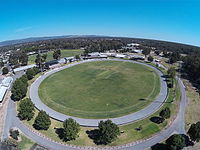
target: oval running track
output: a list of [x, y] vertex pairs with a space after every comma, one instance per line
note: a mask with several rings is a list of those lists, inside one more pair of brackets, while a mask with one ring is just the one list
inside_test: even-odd
[[42, 102], [40, 98], [39, 99], [38, 90], [39, 86], [44, 79], [53, 74], [64, 69], [66, 69], [73, 66], [84, 63], [98, 61], [119, 61], [135, 63], [147, 66], [155, 70], [155, 72], [159, 75], [160, 79], [160, 84], [161, 84], [160, 88], [160, 92], [159, 94], [151, 104], [144, 108], [139, 111], [120, 117], [114, 118], [106, 118], [112, 120], [115, 124], [120, 125], [126, 124], [140, 120], [145, 118], [149, 116], [159, 109], [162, 106], [166, 99], [167, 95], [167, 84], [164, 77], [163, 78], [163, 73], [158, 69], [148, 64], [143, 63], [130, 60], [116, 59], [94, 59], [92, 60], [86, 60], [70, 64], [64, 66], [47, 72], [36, 79], [30, 87], [30, 97], [32, 101], [37, 109], [46, 111], [49, 115], [51, 117], [57, 120], [62, 121], [66, 120], [68, 118], [72, 118], [78, 122], [81, 126], [96, 127], [101, 120], [107, 120], [105, 119], [85, 119], [71, 116], [60, 113], [50, 108]]

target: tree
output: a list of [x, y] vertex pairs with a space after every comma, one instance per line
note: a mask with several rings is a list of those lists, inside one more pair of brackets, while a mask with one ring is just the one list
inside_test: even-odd
[[2, 142], [1, 141], [0, 148], [2, 150], [20, 150], [20, 148], [17, 141], [10, 138], [7, 139]]
[[26, 87], [28, 87], [28, 79], [26, 74], [22, 75], [19, 79], [23, 82]]
[[27, 79], [29, 80], [33, 79], [33, 78], [35, 75], [35, 71], [34, 70], [30, 68], [30, 70], [29, 68], [26, 72]]
[[16, 101], [20, 100], [24, 98], [26, 96], [28, 83], [24, 80], [26, 80], [24, 76], [23, 77], [16, 79], [15, 82], [14, 82], [11, 90], [12, 94], [12, 99]]
[[75, 59], [78, 60], [80, 60], [80, 56], [79, 55], [75, 55]]
[[2, 73], [3, 75], [8, 74], [9, 71], [7, 67], [5, 67], [2, 69]]
[[57, 50], [53, 52], [53, 58], [57, 60], [61, 57], [61, 51], [59, 50]]
[[42, 70], [40, 71], [43, 71], [44, 63], [45, 63], [47, 58], [47, 54], [44, 54], [42, 55], [39, 54], [37, 55], [36, 56], [35, 62], [37, 66]]
[[28, 55], [24, 52], [20, 52], [19, 54], [18, 52], [18, 57], [19, 61], [21, 64], [23, 66], [28, 64]]
[[146, 48], [143, 48], [142, 54], [146, 55], [145, 56], [145, 57], [150, 54], [151, 50], [150, 49], [145, 47]]
[[106, 120], [108, 121], [100, 121], [99, 126], [98, 124], [99, 132], [99, 143], [105, 144], [105, 145], [110, 143], [114, 141], [117, 137], [118, 135], [119, 137], [120, 133], [119, 127], [110, 120]]
[[10, 129], [10, 135], [13, 139], [18, 140], [19, 132], [20, 131], [16, 130]]
[[49, 116], [45, 111], [41, 110], [38, 114], [36, 118], [35, 117], [35, 121], [33, 125], [35, 129], [40, 130], [47, 130], [51, 124], [51, 121]]
[[64, 133], [63, 131], [63, 139], [66, 141], [74, 140], [79, 136], [78, 134], [80, 130], [80, 126], [76, 121], [71, 118], [67, 119], [63, 122]]
[[172, 68], [169, 68], [167, 72], [169, 77], [171, 78], [172, 82], [172, 88], [174, 84], [174, 79], [176, 75], [176, 69], [174, 67], [170, 67]]
[[175, 134], [171, 136], [166, 140], [167, 147], [168, 145], [169, 150], [182, 150], [185, 146], [186, 148], [186, 143], [185, 139], [182, 135], [176, 134]]
[[167, 106], [165, 109], [161, 110], [160, 115], [159, 113], [160, 117], [161, 117], [165, 119], [166, 119], [170, 118], [171, 112], [169, 108]]
[[179, 52], [175, 52], [171, 53], [171, 55], [169, 57], [169, 63], [173, 64], [174, 63], [178, 61], [178, 59], [179, 61], [181, 57]]
[[18, 112], [19, 110], [18, 115], [18, 117], [22, 120], [31, 120], [33, 118], [34, 114], [34, 105], [30, 99], [28, 98], [25, 99], [21, 101], [20, 102]]
[[154, 59], [152, 56], [150, 56], [146, 59], [148, 59], [148, 61], [152, 62]]
[[195, 125], [195, 123], [191, 125], [188, 131], [188, 133], [192, 141], [194, 141], [199, 142], [200, 140], [200, 122], [197, 122]]

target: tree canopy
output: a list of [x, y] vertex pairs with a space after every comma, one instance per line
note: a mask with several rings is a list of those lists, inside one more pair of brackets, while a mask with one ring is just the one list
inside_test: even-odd
[[61, 50], [55, 50], [53, 53], [53, 58], [57, 60], [61, 57]]
[[63, 128], [64, 130], [63, 135], [63, 139], [66, 141], [74, 140], [79, 136], [78, 134], [80, 130], [80, 126], [76, 121], [71, 118], [67, 119], [63, 122]]
[[9, 71], [7, 67], [3, 67], [2, 72], [3, 75], [8, 74]]
[[14, 83], [13, 84], [11, 91], [12, 92], [12, 96], [11, 96], [13, 100], [17, 101], [22, 99], [26, 96], [28, 84], [26, 79], [25, 76], [21, 76], [23, 77], [16, 79]]
[[198, 142], [199, 142], [200, 138], [200, 122], [198, 122], [193, 124], [192, 124], [189, 129], [188, 131], [189, 137], [190, 135], [191, 140]]
[[19, 107], [18, 110], [18, 117], [22, 120], [31, 120], [33, 118], [34, 114], [34, 105], [30, 99], [28, 98], [25, 99], [20, 101]]
[[169, 150], [182, 150], [185, 146], [186, 148], [186, 143], [185, 139], [182, 135], [178, 134], [175, 134], [171, 136], [166, 140], [167, 147], [168, 145]]
[[99, 126], [98, 124], [99, 132], [99, 143], [105, 144], [105, 145], [110, 143], [114, 141], [117, 137], [118, 135], [119, 137], [120, 133], [119, 127], [110, 120], [106, 120], [108, 121], [100, 121]]
[[171, 114], [171, 112], [169, 108], [170, 107], [165, 107], [167, 108], [162, 109], [159, 115], [161, 115], [159, 116], [163, 118], [166, 119], [170, 118]]
[[45, 111], [41, 110], [38, 114], [36, 118], [35, 117], [35, 121], [33, 125], [35, 129], [40, 130], [46, 130], [50, 127], [51, 123], [50, 117], [49, 116]]

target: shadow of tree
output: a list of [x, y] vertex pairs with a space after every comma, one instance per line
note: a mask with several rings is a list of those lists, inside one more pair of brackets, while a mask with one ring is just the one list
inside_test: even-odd
[[146, 99], [142, 98], [140, 98], [139, 101], [146, 101]]
[[89, 138], [92, 139], [95, 144], [98, 145], [104, 144], [105, 143], [101, 143], [99, 137], [100, 137], [99, 134], [99, 130], [97, 129], [93, 129], [95, 130], [89, 130], [91, 131], [87, 130], [86, 132]]
[[67, 141], [64, 137], [64, 129], [62, 128], [56, 128], [55, 134], [56, 133], [60, 139], [66, 142]]
[[165, 119], [157, 116], [153, 116], [155, 117], [151, 117], [150, 120], [151, 121], [157, 124], [159, 124], [163, 123], [164, 120]]
[[154, 145], [151, 147], [151, 150], [168, 150], [168, 146], [166, 144], [162, 143], [158, 143]]

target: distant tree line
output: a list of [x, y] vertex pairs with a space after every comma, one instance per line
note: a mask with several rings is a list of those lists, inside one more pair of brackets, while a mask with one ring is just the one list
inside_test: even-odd
[[183, 70], [186, 74], [187, 73], [188, 78], [194, 85], [196, 87], [200, 90], [200, 55], [195, 55], [191, 56], [188, 56], [184, 57], [183, 61], [184, 61], [183, 66]]

